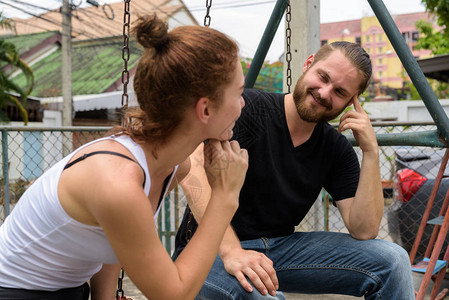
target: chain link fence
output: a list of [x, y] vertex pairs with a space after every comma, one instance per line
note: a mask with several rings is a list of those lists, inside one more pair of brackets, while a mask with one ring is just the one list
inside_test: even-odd
[[[106, 135], [109, 128], [103, 127], [37, 128], [0, 126], [1, 136], [2, 171], [0, 181], [0, 225], [11, 211], [24, 191], [38, 177], [64, 156], [85, 143]], [[395, 192], [394, 183], [396, 179], [397, 165], [396, 167], [397, 150], [424, 153], [430, 155], [439, 155], [440, 159], [434, 160], [432, 167], [439, 166], [441, 159], [440, 149], [429, 147], [380, 146], [380, 166], [382, 182], [384, 187], [384, 199], [385, 209], [378, 238], [395, 242], [403, 246], [412, 244], [414, 239], [413, 230], [417, 229], [421, 220], [420, 212], [407, 216], [407, 222], [415, 223], [402, 225], [397, 213], [399, 201], [395, 201]], [[313, 207], [302, 223], [298, 225], [298, 230], [323, 230], [347, 232], [337, 208], [332, 203], [332, 198], [323, 190]], [[186, 201], [180, 188], [171, 192], [166, 198], [161, 209], [158, 224], [160, 237], [169, 253], [174, 249], [174, 235], [182, 217]], [[431, 123], [420, 124], [402, 123], [373, 123], [376, 134], [387, 133], [419, 132], [423, 131], [436, 130], [436, 126]], [[429, 194], [421, 195], [420, 199], [426, 202], [430, 194], [429, 190]], [[409, 230], [413, 234], [406, 236], [402, 235], [404, 230]], [[359, 148], [355, 147], [360, 160], [362, 156]], [[445, 190], [442, 194], [444, 199]]]

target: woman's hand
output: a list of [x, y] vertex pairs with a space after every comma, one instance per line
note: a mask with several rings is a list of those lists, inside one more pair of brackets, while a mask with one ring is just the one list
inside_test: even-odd
[[248, 166], [248, 154], [245, 149], [241, 149], [237, 141], [226, 141], [210, 140], [204, 148], [204, 166], [212, 191], [218, 191], [235, 192], [237, 197], [243, 184]]

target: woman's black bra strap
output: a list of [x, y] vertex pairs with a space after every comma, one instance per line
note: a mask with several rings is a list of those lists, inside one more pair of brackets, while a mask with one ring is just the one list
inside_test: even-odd
[[81, 161], [85, 159], [90, 156], [98, 154], [106, 154], [119, 156], [134, 162], [138, 164], [141, 168], [142, 170], [144, 175], [144, 179], [143, 186], [145, 186], [146, 178], [145, 172], [141, 165], [138, 162], [131, 158], [123, 154], [117, 152], [109, 151], [96, 151], [88, 153], [87, 153], [83, 155], [69, 163], [64, 167], [64, 170]]

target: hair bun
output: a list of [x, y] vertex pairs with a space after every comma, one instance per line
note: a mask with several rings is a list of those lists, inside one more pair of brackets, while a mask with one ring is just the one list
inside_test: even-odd
[[133, 32], [139, 44], [140, 44], [145, 48], [154, 48], [158, 51], [163, 48], [166, 44], [168, 40], [168, 25], [160, 19], [158, 18], [156, 14], [151, 15], [139, 17], [136, 24], [133, 29]]

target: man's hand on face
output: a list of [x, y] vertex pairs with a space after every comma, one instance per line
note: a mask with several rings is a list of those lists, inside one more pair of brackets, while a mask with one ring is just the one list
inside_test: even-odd
[[351, 129], [356, 140], [364, 153], [372, 151], [377, 151], [378, 147], [375, 133], [370, 121], [369, 117], [362, 107], [358, 99], [358, 96], [354, 96], [352, 101], [355, 110], [351, 110], [344, 113], [340, 119], [340, 123], [338, 129], [339, 132], [342, 132], [346, 130]]

